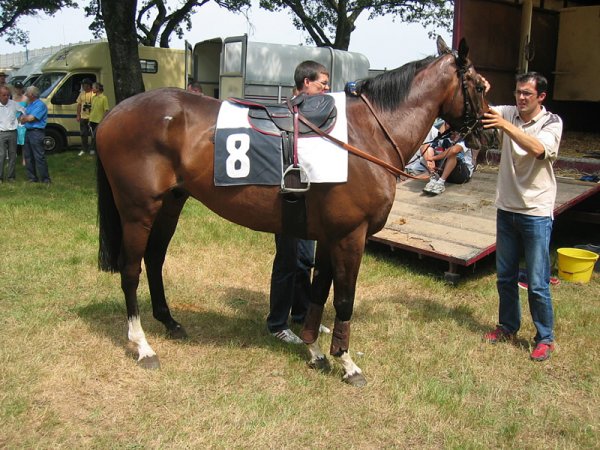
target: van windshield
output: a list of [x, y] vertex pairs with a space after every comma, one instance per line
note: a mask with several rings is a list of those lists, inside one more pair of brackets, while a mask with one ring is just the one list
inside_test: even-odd
[[35, 85], [35, 81], [39, 78], [41, 74], [37, 73], [36, 74], [32, 74], [23, 80], [23, 83], [24, 87], [28, 87], [34, 85]]
[[60, 72], [52, 72], [48, 73], [43, 73], [34, 83], [35, 86], [38, 87], [41, 93], [39, 98], [47, 98], [57, 84], [65, 77], [66, 73]]

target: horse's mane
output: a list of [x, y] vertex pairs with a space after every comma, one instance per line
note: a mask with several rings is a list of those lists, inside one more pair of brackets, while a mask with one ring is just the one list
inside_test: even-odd
[[374, 105], [386, 110], [390, 110], [394, 109], [405, 100], [410, 89], [411, 84], [416, 74], [437, 58], [434, 56], [430, 56], [421, 60], [410, 62], [398, 68], [385, 72], [374, 77], [363, 80], [359, 83], [357, 88], [359, 94], [364, 93]]

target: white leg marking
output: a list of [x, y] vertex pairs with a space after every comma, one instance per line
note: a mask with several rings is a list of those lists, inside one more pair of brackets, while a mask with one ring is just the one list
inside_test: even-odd
[[322, 360], [326, 358], [326, 357], [321, 350], [317, 339], [314, 343], [310, 344], [308, 344], [308, 349], [310, 356], [310, 364], [314, 363], [318, 360]]
[[341, 364], [343, 368], [345, 373], [343, 377], [344, 379], [356, 374], [357, 373], [362, 373], [361, 369], [354, 363], [350, 356], [349, 351], [342, 354], [338, 359]]
[[145, 334], [142, 328], [141, 323], [139, 316], [134, 316], [128, 320], [128, 339], [136, 345], [138, 352], [138, 361], [142, 360], [143, 358], [148, 357], [155, 356], [156, 354], [150, 346], [145, 338]]

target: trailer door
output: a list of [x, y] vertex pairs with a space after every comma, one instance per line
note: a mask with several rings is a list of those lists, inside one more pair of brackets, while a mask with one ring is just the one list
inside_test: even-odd
[[243, 98], [244, 94], [246, 67], [247, 41], [247, 35], [235, 37], [225, 38], [223, 46], [223, 51], [221, 57], [220, 84], [220, 98], [225, 99], [229, 97], [238, 97]]

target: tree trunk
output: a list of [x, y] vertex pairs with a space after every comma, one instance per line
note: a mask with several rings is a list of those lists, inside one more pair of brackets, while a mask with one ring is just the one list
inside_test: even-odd
[[137, 35], [135, 25], [135, 16], [137, 8], [137, 0], [101, 0], [101, 9], [109, 45], [112, 67], [116, 102], [118, 103], [127, 98], [144, 91], [144, 87], [139, 57]]
[[333, 47], [333, 48], [347, 51], [349, 47], [351, 35], [355, 28], [354, 22], [349, 20], [344, 13], [338, 15], [338, 19], [336, 29], [335, 41]]

